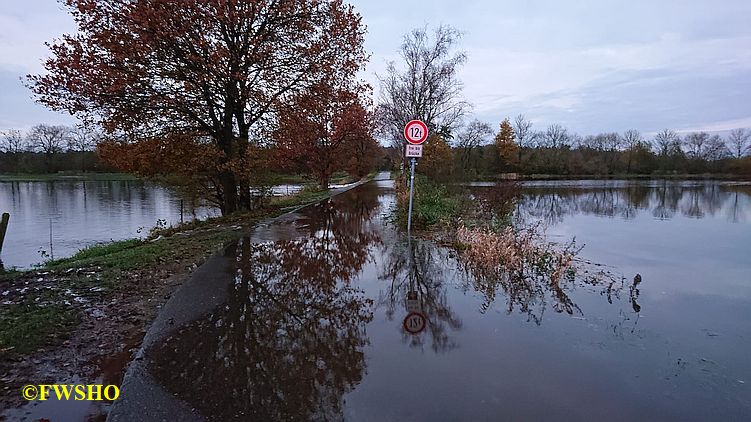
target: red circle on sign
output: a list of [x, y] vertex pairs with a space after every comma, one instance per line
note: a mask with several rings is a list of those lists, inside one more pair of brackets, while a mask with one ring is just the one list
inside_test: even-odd
[[419, 120], [412, 120], [405, 125], [404, 132], [404, 136], [407, 141], [411, 144], [418, 145], [423, 143], [427, 139], [428, 135], [428, 129], [425, 123]]
[[[425, 316], [421, 313], [417, 312], [411, 312], [403, 319], [403, 326], [405, 330], [411, 334], [415, 334], [419, 333], [425, 329], [426, 324], [426, 320]], [[421, 325], [418, 327], [410, 327], [409, 320], [413, 317], [419, 317], [421, 321]]]

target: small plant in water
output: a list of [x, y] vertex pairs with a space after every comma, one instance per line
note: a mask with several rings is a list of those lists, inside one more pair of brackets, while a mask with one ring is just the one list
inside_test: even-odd
[[42, 259], [46, 260], [50, 258], [50, 256], [49, 252], [44, 249], [40, 247], [37, 252], [41, 257]]
[[[520, 229], [510, 225], [499, 231], [490, 226], [468, 227], [460, 222], [455, 237], [455, 245], [469, 283], [486, 298], [482, 306], [483, 311], [490, 309], [500, 290], [506, 298], [506, 310], [508, 314], [516, 310], [527, 315], [537, 324], [541, 324], [543, 313], [549, 304], [556, 313], [584, 314], [568, 294], [577, 285], [586, 285], [597, 289], [611, 303], [624, 287], [624, 279], [602, 270], [592, 271], [591, 263], [576, 257], [580, 251], [573, 240], [567, 244], [559, 245], [546, 241], [540, 224]], [[636, 305], [633, 309], [638, 312]]]
[[462, 252], [462, 257], [465, 262], [471, 264], [474, 269], [488, 275], [502, 272], [519, 277], [530, 276], [547, 276], [551, 283], [558, 283], [563, 276], [571, 269], [575, 257], [580, 249], [576, 249], [574, 241], [563, 247], [558, 247], [550, 242], [545, 241], [543, 233], [537, 225], [522, 229], [516, 229], [510, 225], [499, 231], [490, 228], [478, 227], [470, 228], [460, 224], [456, 234], [456, 240]]

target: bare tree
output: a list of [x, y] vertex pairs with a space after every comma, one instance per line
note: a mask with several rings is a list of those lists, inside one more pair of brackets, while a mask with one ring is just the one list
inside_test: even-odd
[[462, 150], [461, 160], [463, 168], [468, 168], [474, 150], [486, 142], [488, 138], [493, 136], [493, 130], [490, 124], [476, 120], [471, 121], [457, 137], [456, 146]]
[[62, 151], [63, 147], [66, 143], [70, 130], [67, 126], [58, 125], [38, 124], [30, 129], [27, 134], [27, 138], [30, 144], [34, 149], [47, 155], [57, 153]]
[[710, 136], [707, 132], [693, 132], [685, 135], [683, 142], [686, 149], [687, 154], [689, 157], [697, 159], [703, 157], [703, 152], [706, 147], [706, 144]]
[[67, 146], [68, 150], [81, 153], [92, 150], [95, 147], [100, 134], [89, 125], [79, 125], [69, 132], [69, 136], [67, 138]]
[[95, 147], [100, 135], [91, 125], [82, 124], [75, 127], [69, 134], [67, 138], [67, 144], [68, 150], [79, 153], [81, 166], [81, 171], [85, 171], [85, 152], [92, 150]]
[[599, 134], [586, 136], [581, 142], [581, 146], [594, 150], [599, 151], [616, 150], [620, 145], [620, 136], [616, 133], [601, 133]]
[[26, 149], [26, 145], [23, 133], [19, 130], [12, 129], [6, 131], [0, 132], [0, 151], [13, 154], [22, 152]]
[[575, 148], [578, 148], [584, 145], [585, 141], [583, 136], [577, 133], [571, 133], [569, 139], [569, 145]]
[[644, 141], [639, 131], [632, 129], [625, 131], [622, 137], [623, 145], [626, 149], [630, 149], [634, 148]]
[[654, 140], [654, 146], [656, 147], [658, 155], [663, 156], [677, 155], [681, 153], [680, 137], [673, 130], [665, 129], [656, 134]]
[[439, 26], [434, 32], [432, 38], [428, 33], [427, 28], [415, 29], [405, 36], [400, 53], [405, 69], [399, 69], [395, 62], [389, 62], [385, 77], [379, 77], [381, 89], [377, 115], [382, 136], [390, 137], [395, 146], [402, 146], [402, 131], [406, 123], [413, 119], [419, 119], [425, 122], [432, 133], [438, 133], [447, 138], [459, 125], [470, 105], [462, 97], [463, 85], [457, 75], [458, 68], [466, 62], [466, 55], [463, 51], [453, 52], [462, 34], [448, 26]]
[[517, 142], [519, 147], [518, 156], [519, 163], [521, 163], [523, 148], [527, 148], [531, 147], [537, 137], [537, 133], [532, 130], [533, 123], [527, 119], [523, 114], [518, 114], [514, 120], [513, 127]]
[[711, 135], [706, 132], [693, 132], [686, 135], [684, 139], [684, 143], [688, 156], [695, 159], [706, 160], [718, 160], [726, 157], [729, 152], [726, 146], [719, 135]]
[[625, 131], [622, 140], [622, 145], [626, 148], [627, 160], [627, 173], [631, 173], [631, 167], [633, 159], [633, 154], [636, 149], [640, 147], [646, 147], [648, 144], [642, 137], [639, 131], [632, 129]]
[[622, 139], [619, 134], [614, 132], [609, 132], [611, 133], [606, 133], [602, 135], [605, 149], [609, 151], [615, 151], [619, 150], [622, 146]]
[[571, 137], [566, 128], [558, 124], [552, 124], [541, 134], [544, 144], [544, 146], [550, 148], [561, 148], [571, 145]]
[[731, 153], [723, 139], [719, 135], [715, 134], [716, 135], [711, 136], [708, 142], [707, 147], [705, 150], [704, 157], [705, 160], [719, 160], [727, 158], [731, 155]]
[[751, 144], [748, 142], [751, 138], [751, 132], [744, 128], [739, 128], [731, 131], [728, 138], [728, 142], [735, 158], [741, 158], [748, 153], [751, 152]]
[[587, 135], [582, 141], [581, 148], [587, 148], [593, 150], [600, 151], [604, 149], [603, 137], [599, 134], [597, 135]]

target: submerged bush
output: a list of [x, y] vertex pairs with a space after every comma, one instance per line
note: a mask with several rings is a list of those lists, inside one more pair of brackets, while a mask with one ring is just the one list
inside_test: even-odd
[[[576, 257], [581, 249], [576, 247], [574, 241], [562, 246], [546, 241], [539, 225], [521, 229], [508, 226], [499, 232], [491, 227], [467, 227], [461, 221], [455, 235], [455, 245], [467, 279], [474, 289], [485, 297], [485, 302], [482, 306], [483, 311], [489, 309], [500, 291], [506, 298], [506, 312], [510, 313], [516, 310], [527, 315], [539, 325], [545, 310], [549, 305], [555, 313], [584, 314], [569, 294], [578, 286], [588, 286], [607, 298], [610, 304], [625, 288], [625, 278], [600, 269], [598, 265]], [[642, 277], [637, 274], [629, 290], [629, 300], [636, 314], [641, 308], [637, 302], [639, 292], [637, 287]]]
[[[458, 215], [460, 208], [460, 197], [454, 194], [444, 185], [437, 184], [418, 174], [415, 181], [412, 220], [413, 227], [424, 228], [440, 224], [447, 224]], [[397, 192], [397, 215], [400, 222], [406, 224], [409, 202], [409, 188], [403, 177], [396, 180]]]
[[545, 278], [552, 284], [557, 284], [568, 271], [573, 270], [572, 265], [577, 252], [573, 242], [563, 247], [557, 247], [553, 244], [546, 242], [538, 226], [518, 230], [509, 225], [500, 232], [485, 228], [478, 227], [470, 228], [460, 224], [456, 234], [456, 240], [462, 252], [462, 259], [471, 265], [474, 270], [485, 275], [497, 275], [502, 272], [516, 278], [525, 278], [530, 277]]

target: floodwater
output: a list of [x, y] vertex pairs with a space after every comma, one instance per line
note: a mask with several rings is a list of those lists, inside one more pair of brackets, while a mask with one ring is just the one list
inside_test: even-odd
[[[376, 421], [496, 420], [743, 420], [751, 416], [751, 186], [731, 183], [620, 183], [537, 184], [525, 187], [513, 210], [516, 225], [544, 221], [551, 240], [585, 245], [580, 255], [623, 279], [607, 286], [573, 281], [553, 286], [532, 279], [520, 284], [475, 278], [463, 268], [452, 252], [427, 241], [409, 240], [388, 221], [395, 203], [392, 181], [368, 183], [257, 231], [229, 248], [235, 280], [228, 280], [226, 302], [193, 321], [177, 327], [144, 353], [149, 373], [173, 395], [209, 420], [335, 420]], [[414, 310], [426, 315], [425, 325], [412, 314]]]
[[[158, 225], [170, 226], [181, 222], [181, 197], [177, 192], [160, 185], [139, 181], [56, 181], [52, 182], [0, 182], [0, 212], [10, 212], [11, 218], [1, 257], [5, 267], [28, 268], [52, 257], [61, 258], [72, 255], [80, 249], [97, 243], [146, 236], [150, 229]], [[182, 221], [219, 215], [218, 209], [199, 204], [192, 204], [190, 200], [183, 199]], [[272, 188], [272, 194], [279, 195], [294, 193], [300, 189], [301, 185], [280, 185]]]

